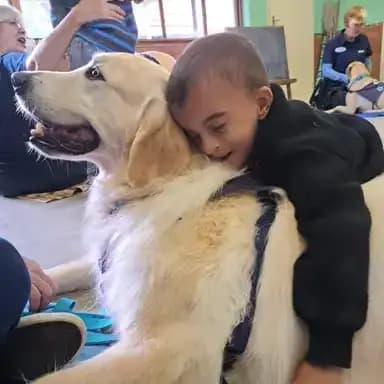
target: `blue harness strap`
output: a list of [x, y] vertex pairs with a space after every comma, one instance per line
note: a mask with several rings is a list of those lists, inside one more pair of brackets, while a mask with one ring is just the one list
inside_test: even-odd
[[360, 90], [354, 92], [366, 99], [370, 102], [371, 102], [373, 106], [376, 106], [378, 100], [384, 92], [384, 82], [374, 82], [370, 84], [369, 84]]
[[[215, 197], [219, 197], [236, 194], [246, 193], [254, 195], [259, 202], [263, 205], [263, 211], [256, 223], [257, 231], [255, 238], [255, 253], [256, 257], [251, 279], [252, 284], [250, 293], [248, 309], [244, 318], [234, 329], [224, 351], [223, 366], [223, 372], [230, 370], [239, 357], [245, 352], [251, 332], [256, 306], [259, 279], [264, 259], [266, 246], [267, 244], [269, 231], [276, 215], [277, 206], [281, 196], [273, 191], [268, 187], [262, 186], [255, 180], [247, 175], [243, 175], [228, 182]], [[221, 384], [226, 384], [225, 378], [221, 376]]]

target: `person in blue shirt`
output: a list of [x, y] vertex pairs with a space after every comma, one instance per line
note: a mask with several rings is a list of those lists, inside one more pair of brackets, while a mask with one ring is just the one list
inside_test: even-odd
[[26, 34], [20, 14], [15, 8], [8, 6], [0, 6], [0, 98], [1, 102], [0, 117], [0, 196], [13, 197], [23, 194], [47, 192], [66, 188], [84, 181], [87, 177], [87, 165], [83, 163], [73, 163], [40, 158], [36, 153], [29, 150], [26, 144], [33, 124], [17, 112], [11, 80], [12, 73], [24, 70], [58, 70], [66, 66], [66, 52], [76, 32], [84, 25], [100, 19], [119, 22], [123, 20], [125, 13], [119, 6], [109, 3], [105, 0], [81, 0], [64, 18], [54, 29], [49, 36], [39, 43], [29, 56], [26, 52]]
[[[89, 62], [96, 52], [118, 52], [135, 53], [136, 45], [138, 37], [138, 32], [135, 17], [133, 11], [132, 1], [136, 3], [140, 3], [144, 0], [114, 0], [109, 2], [120, 8], [124, 16], [122, 20], [100, 19], [82, 26], [76, 33], [72, 41], [68, 50], [69, 61], [71, 70], [77, 68]], [[56, 27], [80, 0], [50, 0], [51, 10], [51, 20], [54, 27]]]
[[13, 89], [10, 81], [12, 73], [27, 69], [26, 34], [19, 14], [16, 9], [6, 6], [0, 6], [0, 98], [1, 102], [0, 117], [0, 195], [8, 197], [14, 197], [21, 194], [44, 192], [61, 189], [84, 181], [87, 177], [86, 164], [78, 163], [61, 162], [39, 159], [37, 154], [30, 151], [26, 145], [33, 125], [20, 114], [18, 114], [16, 109]]
[[349, 81], [346, 74], [346, 70], [349, 64], [355, 61], [359, 61], [366, 64], [370, 69], [371, 65], [370, 58], [372, 54], [371, 46], [367, 37], [361, 32], [365, 22], [366, 10], [362, 7], [358, 6], [354, 6], [345, 13], [344, 20], [345, 28], [332, 39], [327, 42], [324, 51], [322, 69], [322, 73], [326, 89], [325, 93], [329, 103], [328, 107], [332, 108], [338, 105], [345, 105], [346, 88]]

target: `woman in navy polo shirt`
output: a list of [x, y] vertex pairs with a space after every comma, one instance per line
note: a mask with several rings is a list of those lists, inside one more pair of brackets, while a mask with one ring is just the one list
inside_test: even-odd
[[324, 52], [322, 70], [324, 80], [326, 84], [326, 93], [329, 104], [329, 108], [339, 105], [345, 105], [346, 87], [349, 81], [345, 72], [349, 64], [356, 60], [364, 63], [370, 68], [371, 64], [370, 59], [372, 52], [368, 38], [360, 32], [365, 22], [366, 12], [364, 8], [359, 6], [354, 6], [345, 13], [344, 20], [344, 24], [345, 28], [332, 39], [328, 41], [325, 47]]

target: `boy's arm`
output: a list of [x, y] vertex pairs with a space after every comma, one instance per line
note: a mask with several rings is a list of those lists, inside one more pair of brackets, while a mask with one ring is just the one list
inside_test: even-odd
[[27, 63], [27, 70], [55, 70], [59, 69], [68, 47], [72, 39], [76, 32], [83, 24], [100, 19], [109, 19], [121, 21], [124, 19], [125, 13], [119, 6], [110, 3], [106, 0], [81, 0], [57, 26], [48, 37], [38, 44], [29, 57]]
[[278, 172], [282, 177], [282, 183], [295, 207], [299, 230], [307, 242], [307, 248], [297, 261], [294, 268], [294, 307], [297, 313], [309, 326], [309, 347], [306, 360], [312, 364], [322, 366], [350, 367], [353, 335], [365, 322], [367, 309], [370, 219], [370, 214], [365, 204], [362, 189], [349, 164], [340, 157], [323, 152], [309, 146], [300, 150], [292, 151], [281, 159]]

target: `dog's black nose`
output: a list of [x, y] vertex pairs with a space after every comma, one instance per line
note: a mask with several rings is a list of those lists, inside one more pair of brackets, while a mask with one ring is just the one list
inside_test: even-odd
[[23, 72], [17, 72], [12, 74], [11, 79], [12, 85], [16, 94], [21, 95], [23, 95], [26, 91], [28, 87], [29, 81], [30, 76], [27, 73]]

